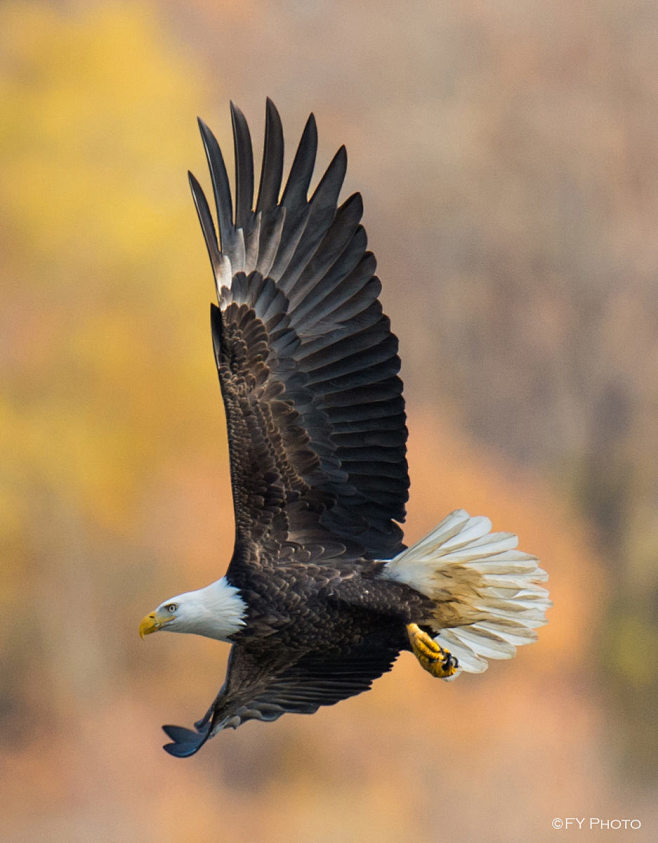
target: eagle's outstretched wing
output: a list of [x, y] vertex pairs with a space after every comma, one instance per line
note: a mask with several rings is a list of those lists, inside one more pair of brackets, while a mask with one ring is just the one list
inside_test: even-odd
[[363, 640], [358, 644], [334, 651], [324, 650], [319, 653], [310, 653], [294, 663], [283, 667], [269, 664], [260, 651], [253, 653], [244, 646], [236, 645], [232, 648], [226, 681], [206, 715], [192, 729], [176, 726], [163, 726], [164, 731], [173, 742], [163, 746], [171, 754], [178, 757], [193, 755], [211, 737], [225, 728], [236, 728], [248, 720], [274, 721], [285, 713], [313, 714], [320, 706], [331, 705], [369, 689], [375, 679], [390, 670], [400, 651], [400, 643], [380, 634]]
[[[285, 186], [281, 193], [284, 148], [281, 122], [274, 104], [268, 100], [263, 158], [258, 195], [254, 206], [254, 167], [250, 134], [243, 114], [232, 105], [235, 163], [235, 211], [222, 154], [214, 135], [199, 121], [210, 170], [217, 212], [218, 238], [204, 192], [190, 173], [192, 191], [216, 279], [219, 307], [212, 306], [213, 342], [227, 419], [237, 542], [232, 565], [265, 564], [277, 554], [268, 551], [286, 544], [324, 546], [334, 537], [333, 555], [340, 555], [341, 541], [372, 559], [389, 559], [402, 548], [399, 522], [404, 519], [408, 488], [405, 417], [396, 341], [378, 300], [380, 282], [374, 275], [375, 257], [367, 251], [360, 194], [354, 194], [338, 208], [337, 201], [346, 170], [346, 149], [339, 149], [309, 200], [307, 196], [316, 157], [317, 135], [313, 115], [308, 119]], [[239, 553], [243, 546], [262, 549], [260, 553]]]

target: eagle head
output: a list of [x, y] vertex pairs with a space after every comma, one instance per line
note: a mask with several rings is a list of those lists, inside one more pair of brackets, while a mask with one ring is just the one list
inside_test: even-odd
[[160, 630], [191, 633], [220, 640], [227, 641], [244, 626], [247, 607], [238, 590], [223, 577], [205, 588], [181, 594], [166, 600], [153, 611], [142, 619], [139, 628], [140, 638]]

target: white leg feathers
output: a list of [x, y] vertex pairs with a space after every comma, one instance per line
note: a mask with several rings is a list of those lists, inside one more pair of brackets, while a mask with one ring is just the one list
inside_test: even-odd
[[537, 584], [549, 578], [535, 557], [517, 550], [518, 538], [510, 533], [492, 533], [490, 519], [481, 516], [471, 517], [465, 510], [457, 510], [449, 515], [427, 536], [386, 563], [385, 576], [404, 583], [434, 600], [437, 607], [433, 619], [417, 619], [428, 624], [436, 631], [435, 641], [458, 659], [460, 671], [482, 673], [488, 666], [487, 659], [508, 659], [513, 657], [517, 646], [531, 642], [537, 638], [536, 628], [546, 624], [546, 611], [551, 605], [546, 589]]

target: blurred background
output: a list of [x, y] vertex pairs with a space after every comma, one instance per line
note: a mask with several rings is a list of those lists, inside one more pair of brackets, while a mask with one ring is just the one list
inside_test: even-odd
[[[14, 841], [378, 841], [544, 841], [577, 836], [550, 828], [553, 817], [638, 818], [643, 828], [632, 839], [657, 839], [656, 785], [658, 652], [658, 329], [658, 6], [650, 0], [328, 2], [324, 0], [162, 0], [144, 3], [49, 1], [0, 5], [0, 270], [1, 277], [0, 710], [2, 838]], [[209, 184], [195, 117], [202, 114], [231, 156], [229, 99], [246, 111], [259, 155], [267, 94], [282, 111], [289, 158], [311, 109], [318, 119], [322, 168], [344, 142], [351, 158], [345, 192], [362, 191], [370, 246], [378, 257], [384, 304], [400, 340], [409, 416], [411, 493], [406, 539], [415, 541], [457, 505], [492, 517], [495, 528], [514, 530], [549, 572], [554, 607], [537, 643], [479, 676], [438, 684], [407, 655], [369, 693], [317, 713], [224, 733], [188, 761], [162, 753], [162, 722], [189, 724], [203, 713], [223, 680], [228, 646], [183, 635], [138, 640], [138, 620], [169, 595], [204, 585], [225, 572], [233, 531], [224, 425], [209, 336], [210, 269], [187, 185], [187, 168]]]

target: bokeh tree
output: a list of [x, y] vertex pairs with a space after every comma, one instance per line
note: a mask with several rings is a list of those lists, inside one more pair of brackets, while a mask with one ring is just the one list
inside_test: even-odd
[[[0, 414], [3, 428], [1, 514], [6, 559], [2, 567], [7, 662], [3, 670], [3, 709], [10, 709], [36, 660], [43, 659], [48, 694], [63, 712], [72, 703], [69, 686], [101, 695], [117, 666], [97, 623], [104, 612], [96, 581], [105, 576], [108, 594], [130, 598], [131, 588], [149, 571], [149, 548], [140, 547], [146, 506], [165, 454], [194, 457], [206, 444], [202, 414], [210, 411], [219, 419], [218, 401], [198, 387], [205, 371], [209, 371], [206, 308], [208, 274], [191, 210], [183, 149], [196, 150], [195, 115], [204, 102], [204, 81], [146, 10], [111, 5], [69, 15], [47, 4], [3, 4], [0, 14], [4, 45], [0, 57], [0, 94], [4, 114], [0, 129], [3, 169], [0, 197], [3, 292]], [[32, 687], [33, 703], [39, 706], [43, 687]], [[45, 658], [55, 653], [69, 653], [65, 661]]]

